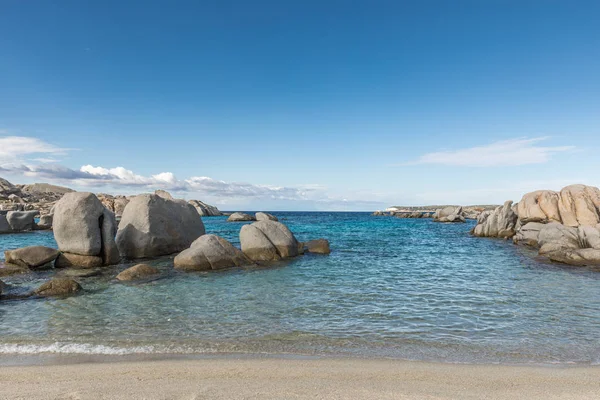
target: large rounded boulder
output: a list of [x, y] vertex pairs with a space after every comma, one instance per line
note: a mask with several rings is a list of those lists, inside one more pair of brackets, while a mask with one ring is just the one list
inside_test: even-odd
[[153, 257], [177, 253], [189, 247], [193, 241], [205, 233], [204, 225], [197, 211], [193, 206], [182, 200], [173, 200], [162, 197], [156, 194], [144, 194], [135, 197], [128, 203], [123, 212], [116, 238], [118, 248], [122, 256], [131, 259]]
[[242, 227], [240, 233], [241, 248], [244, 254], [253, 261], [269, 261], [278, 260], [282, 258], [293, 257], [299, 255], [299, 244], [292, 232], [283, 223], [267, 220], [265, 221], [259, 221]]
[[174, 264], [176, 269], [187, 271], [200, 271], [215, 270], [234, 267], [240, 267], [246, 265], [252, 264], [252, 260], [245, 256], [243, 252], [236, 248], [228, 241], [216, 235], [208, 234], [202, 236], [193, 242], [189, 249], [185, 250], [175, 257]]
[[53, 225], [54, 236], [61, 252], [82, 256], [100, 257], [104, 265], [111, 265], [119, 262], [120, 256], [115, 242], [116, 226], [116, 221], [113, 213], [104, 207], [98, 198], [93, 193], [79, 192], [66, 193], [56, 204], [54, 208]]

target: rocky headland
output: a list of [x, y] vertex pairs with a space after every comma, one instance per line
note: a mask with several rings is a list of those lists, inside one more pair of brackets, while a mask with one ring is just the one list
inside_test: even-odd
[[478, 217], [477, 224], [472, 231], [473, 235], [480, 237], [490, 237], [512, 239], [515, 244], [526, 245], [538, 249], [539, 255], [557, 262], [579, 266], [600, 265], [600, 188], [578, 184], [565, 187], [560, 191], [542, 190], [528, 193], [516, 204], [510, 201], [492, 211], [486, 211]]

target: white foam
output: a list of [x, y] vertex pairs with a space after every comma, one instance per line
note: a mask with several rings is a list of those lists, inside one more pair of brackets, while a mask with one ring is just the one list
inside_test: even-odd
[[0, 354], [38, 354], [42, 353], [65, 354], [87, 354], [110, 355], [145, 354], [170, 353], [176, 353], [180, 351], [162, 350], [158, 349], [153, 346], [116, 347], [103, 345], [68, 343], [57, 342], [50, 344], [0, 344]]

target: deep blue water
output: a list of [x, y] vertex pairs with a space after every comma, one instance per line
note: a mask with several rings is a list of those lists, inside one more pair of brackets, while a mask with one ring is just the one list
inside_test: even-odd
[[[116, 354], [139, 353], [215, 353], [228, 352], [386, 357], [459, 362], [550, 363], [600, 363], [600, 271], [540, 262], [531, 250], [500, 240], [473, 238], [467, 233], [473, 224], [437, 224], [428, 220], [373, 217], [366, 213], [304, 213], [274, 212], [302, 241], [323, 237], [330, 240], [333, 252], [330, 256], [306, 255], [265, 268], [241, 269], [207, 273], [184, 273], [172, 270], [172, 257], [150, 262], [164, 271], [162, 279], [142, 284], [117, 284], [112, 277], [131, 264], [105, 268], [103, 276], [79, 279], [86, 293], [66, 299], [39, 299], [0, 301], [0, 353], [21, 353], [54, 352]], [[51, 231], [0, 236], [0, 250], [36, 244], [55, 246]], [[218, 234], [238, 245], [239, 223], [225, 223], [225, 217], [203, 218], [208, 232]], [[13, 293], [36, 287], [54, 272], [48, 271], [25, 276], [1, 278]]]

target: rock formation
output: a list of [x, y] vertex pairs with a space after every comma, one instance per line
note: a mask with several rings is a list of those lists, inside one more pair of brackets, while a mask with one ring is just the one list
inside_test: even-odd
[[35, 295], [43, 297], [60, 297], [69, 295], [74, 294], [82, 290], [82, 288], [79, 283], [74, 280], [70, 278], [52, 278], [51, 280], [43, 284], [34, 291]]
[[202, 236], [193, 242], [191, 246], [175, 257], [174, 264], [176, 269], [188, 271], [200, 271], [215, 270], [234, 267], [240, 267], [246, 265], [252, 264], [252, 261], [238, 249], [226, 240], [216, 235], [208, 234]]
[[259, 212], [255, 213], [255, 220], [258, 221], [265, 220], [278, 221], [278, 218], [275, 216], [271, 214], [264, 212]]
[[241, 228], [240, 235], [241, 248], [244, 254], [253, 261], [271, 261], [289, 257], [293, 257], [299, 255], [299, 244], [292, 232], [282, 223], [274, 221], [259, 221], [248, 225], [245, 225]]
[[220, 211], [219, 211], [217, 207], [210, 205], [198, 200], [190, 200], [189, 203], [190, 204], [195, 207], [197, 211], [200, 216], [221, 216], [224, 214]]
[[463, 215], [463, 208], [460, 206], [456, 207], [450, 206], [442, 209], [437, 210], [434, 217], [434, 222], [453, 223], [462, 222], [462, 223], [466, 222], [465, 218]]
[[[93, 193], [79, 192], [66, 193], [55, 207], [53, 220], [54, 226], [54, 235], [60, 251], [64, 254], [57, 259], [58, 265], [65, 265], [64, 259], [74, 260], [86, 267], [97, 264], [97, 258], [101, 259], [102, 264], [111, 265], [119, 262], [120, 256], [114, 239], [116, 231], [116, 221], [113, 213], [105, 208], [97, 197]], [[89, 260], [84, 263], [84, 259]]]
[[128, 281], [141, 280], [151, 278], [156, 276], [160, 274], [160, 271], [156, 268], [146, 264], [138, 264], [123, 271], [116, 276], [116, 279], [122, 281]]
[[60, 253], [58, 250], [52, 248], [41, 246], [31, 246], [12, 250], [6, 250], [4, 253], [6, 262], [12, 264], [25, 268], [38, 268], [54, 261]]
[[239, 212], [235, 212], [228, 217], [227, 222], [240, 222], [255, 221], [255, 217], [251, 216], [251, 215]]
[[156, 194], [145, 194], [136, 196], [127, 204], [122, 216], [116, 238], [118, 248], [122, 256], [131, 259], [160, 256], [179, 252], [189, 247], [193, 241], [205, 233], [204, 225], [198, 213], [194, 207], [183, 200], [172, 200], [164, 198]]
[[329, 241], [325, 239], [316, 239], [303, 243], [303, 247], [306, 251], [310, 253], [323, 254], [330, 254], [331, 251]]
[[518, 216], [514, 209], [512, 201], [508, 201], [504, 203], [504, 205], [499, 207], [493, 211], [485, 211], [480, 214], [477, 219], [477, 224], [472, 232], [475, 236], [482, 237], [491, 237], [510, 238], [514, 236], [516, 232], [516, 227], [518, 220]]
[[511, 202], [489, 214], [482, 214], [472, 233], [476, 236], [501, 237], [512, 237], [514, 243], [538, 247], [540, 255], [555, 261], [573, 265], [600, 265], [600, 192], [598, 188], [582, 185], [571, 185], [558, 192], [544, 190], [527, 193], [516, 206], [511, 206]]
[[38, 215], [38, 211], [0, 211], [0, 233], [11, 233], [29, 231], [36, 229], [35, 217]]

